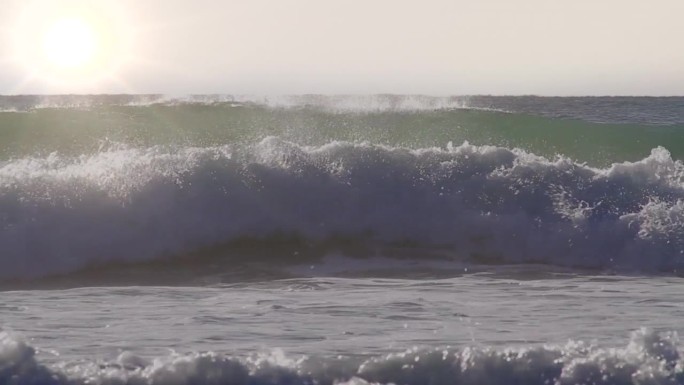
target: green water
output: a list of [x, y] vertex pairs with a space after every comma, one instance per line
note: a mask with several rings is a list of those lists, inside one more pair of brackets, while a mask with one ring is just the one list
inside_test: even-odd
[[473, 144], [514, 147], [547, 157], [562, 155], [593, 165], [602, 166], [615, 162], [639, 160], [648, 155], [653, 147], [666, 147], [675, 159], [684, 159], [684, 125], [660, 126], [594, 123], [524, 114], [464, 109], [425, 111], [335, 112], [313, 107], [273, 108], [255, 105], [236, 106], [226, 103], [196, 104], [132, 106], [98, 106], [85, 109], [67, 108], [48, 108], [22, 112], [0, 112], [0, 160], [31, 156], [42, 156], [54, 152], [71, 155], [91, 154], [115, 144], [146, 147], [156, 145], [207, 146], [253, 142], [271, 135], [307, 145], [320, 145], [334, 140], [372, 143], [414, 148], [443, 147], [449, 142], [457, 144], [467, 141]]

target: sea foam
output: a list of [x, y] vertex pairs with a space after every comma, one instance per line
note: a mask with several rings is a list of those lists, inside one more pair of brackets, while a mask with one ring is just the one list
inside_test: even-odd
[[[675, 272], [684, 266], [684, 165], [662, 148], [654, 148], [651, 155], [639, 161], [615, 164], [599, 170], [563, 157], [548, 159], [520, 150], [494, 146], [450, 145], [440, 148], [411, 149], [363, 143], [333, 142], [320, 146], [303, 146], [271, 136], [255, 143], [208, 147], [187, 147], [109, 148], [93, 155], [29, 157], [0, 162], [0, 279], [41, 276], [74, 271], [94, 264], [125, 261], [132, 262], [177, 256], [243, 239], [269, 240], [275, 237], [291, 237], [314, 243], [337, 239], [384, 245], [407, 245], [448, 250], [453, 258], [475, 262], [514, 264], [538, 263], [569, 267], [629, 270], [643, 272]], [[288, 264], [288, 256], [283, 255], [281, 263]]]
[[291, 360], [280, 352], [257, 353], [250, 357], [231, 357], [211, 352], [180, 354], [148, 359], [124, 352], [113, 362], [61, 362], [51, 365], [41, 363], [34, 348], [23, 341], [5, 333], [0, 333], [0, 383], [11, 385], [27, 384], [56, 385], [144, 385], [148, 384], [181, 385], [227, 384], [246, 385], [331, 385], [404, 384], [409, 385], [492, 384], [559, 385], [602, 384], [684, 384], [683, 364], [676, 334], [640, 330], [633, 333], [626, 346], [614, 348], [597, 346], [579, 341], [571, 341], [561, 346], [538, 346], [499, 348], [461, 348], [413, 349], [400, 353], [371, 358], [359, 363], [350, 358], [301, 357]]

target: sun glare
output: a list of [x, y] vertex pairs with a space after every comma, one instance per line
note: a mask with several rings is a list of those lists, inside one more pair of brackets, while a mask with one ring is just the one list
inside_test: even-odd
[[63, 19], [54, 23], [47, 31], [43, 40], [43, 47], [45, 55], [50, 62], [59, 67], [72, 69], [86, 66], [91, 63], [95, 56], [100, 43], [93, 28], [85, 21], [78, 19]]
[[85, 89], [89, 87], [95, 87], [102, 82], [115, 80], [121, 67], [131, 56], [131, 37], [129, 24], [121, 9], [115, 3], [92, 0], [65, 0], [61, 2], [50, 0], [33, 0], [25, 5], [11, 30], [13, 38], [13, 52], [14, 62], [27, 73], [26, 82], [40, 83], [62, 89]]

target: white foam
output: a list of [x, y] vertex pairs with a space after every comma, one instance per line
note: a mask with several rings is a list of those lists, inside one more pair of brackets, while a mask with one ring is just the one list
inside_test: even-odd
[[677, 335], [673, 333], [658, 333], [643, 329], [633, 333], [625, 347], [602, 347], [580, 341], [570, 341], [562, 346], [539, 346], [495, 348], [461, 348], [413, 349], [400, 353], [369, 359], [358, 366], [342, 365], [340, 361], [321, 357], [290, 359], [279, 353], [257, 353], [251, 358], [235, 358], [211, 352], [174, 355], [147, 360], [125, 352], [114, 362], [108, 363], [87, 361], [62, 363], [49, 367], [38, 362], [34, 349], [25, 343], [4, 333], [0, 333], [0, 384], [46, 384], [57, 385], [100, 384], [104, 385], [147, 384], [203, 385], [208, 384], [243, 384], [338, 385], [396, 384], [417, 385], [429, 383], [434, 385], [465, 384], [557, 384], [561, 385], [649, 383], [662, 384], [681, 384], [684, 380], [681, 352]]
[[605, 169], [592, 168], [561, 157], [552, 161], [520, 150], [467, 144], [415, 150], [362, 143], [334, 142], [318, 147], [308, 147], [270, 137], [252, 145], [197, 148], [165, 147], [109, 149], [92, 156], [66, 157], [55, 154], [42, 158], [24, 158], [0, 163], [0, 278], [37, 276], [72, 271], [97, 262], [120, 260], [136, 261], [181, 254], [243, 238], [269, 238], [275, 236], [296, 236], [313, 242], [341, 238], [382, 243], [409, 243], [426, 247], [448, 248], [456, 256], [508, 263], [545, 263], [563, 266], [628, 269], [639, 271], [672, 271], [683, 267], [684, 232], [684, 166], [661, 147], [639, 162], [617, 164]]

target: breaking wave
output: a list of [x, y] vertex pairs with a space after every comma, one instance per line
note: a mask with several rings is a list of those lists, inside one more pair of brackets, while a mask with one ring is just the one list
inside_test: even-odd
[[250, 357], [237, 358], [210, 352], [172, 355], [167, 357], [148, 359], [126, 352], [113, 362], [62, 362], [51, 365], [41, 363], [35, 349], [23, 341], [0, 332], [0, 384], [82, 385], [143, 385], [150, 384], [201, 385], [208, 384], [267, 385], [398, 384], [412, 385], [483, 384], [567, 385], [592, 384], [684, 384], [684, 363], [676, 334], [640, 330], [633, 333], [625, 347], [608, 348], [573, 340], [562, 346], [491, 348], [445, 348], [425, 350], [413, 349], [402, 353], [364, 359], [349, 357], [303, 357], [292, 360], [281, 353], [257, 354]]
[[[76, 271], [90, 266], [119, 262], [134, 263], [184, 255], [248, 239], [267, 244], [275, 239], [296, 239], [306, 244], [322, 244], [339, 239], [347, 243], [445, 251], [449, 260], [477, 263], [520, 264], [532, 263], [581, 268], [676, 273], [684, 267], [684, 166], [661, 147], [653, 149], [651, 155], [637, 162], [617, 163], [605, 168], [593, 168], [562, 157], [549, 159], [516, 149], [465, 144], [440, 148], [411, 149], [363, 143], [333, 142], [320, 146], [306, 146], [270, 136], [254, 144], [207, 147], [156, 146], [145, 148], [113, 147], [92, 155], [27, 157], [0, 163], [0, 279], [30, 278]], [[292, 255], [279, 255], [281, 265], [295, 263]], [[415, 252], [410, 258], [418, 259], [430, 253]]]

